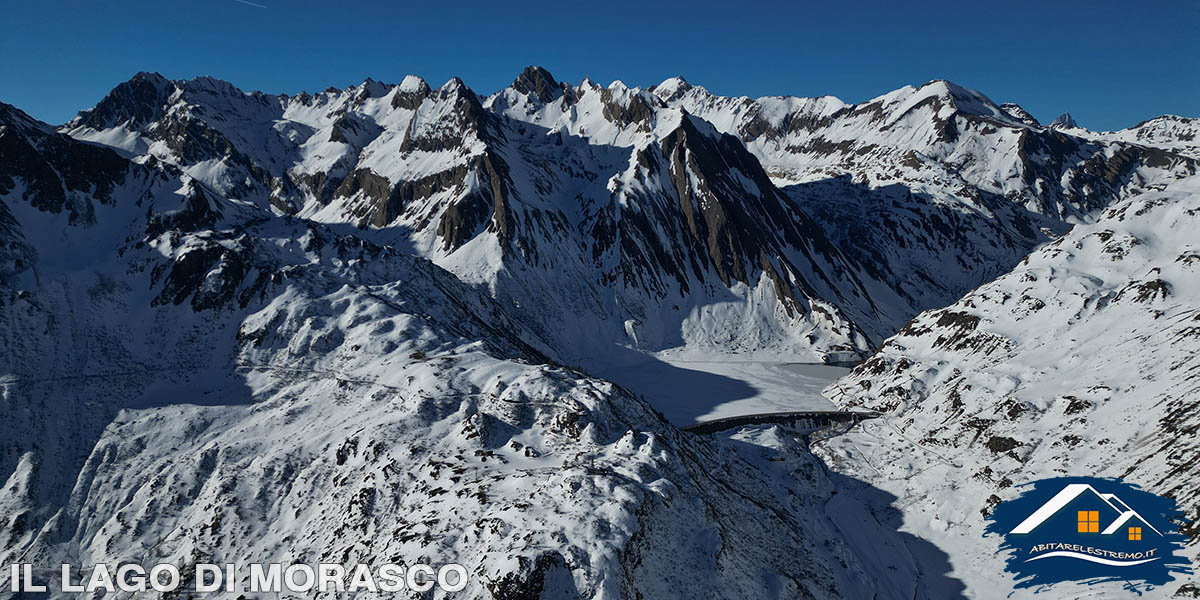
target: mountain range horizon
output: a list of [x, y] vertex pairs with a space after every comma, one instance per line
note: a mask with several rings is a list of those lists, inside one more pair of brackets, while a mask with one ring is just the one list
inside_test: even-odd
[[[228, 80], [207, 75], [199, 75], [177, 79], [172, 79], [157, 72], [149, 71], [140, 71], [133, 74], [126, 82], [135, 78], [153, 76], [168, 81], [192, 81], [213, 80], [230, 84], [247, 93], [257, 93], [281, 97], [288, 97], [309, 95], [315, 92], [316, 88], [308, 89], [293, 93], [275, 93], [254, 89], [247, 89]], [[412, 78], [428, 85], [426, 79], [418, 75], [408, 74], [403, 77], [400, 83], [390, 83], [367, 76], [361, 83], [343, 88], [329, 86], [319, 91], [328, 91], [336, 89], [354, 89], [370, 84], [376, 84], [388, 87], [395, 87], [401, 85], [403, 81]], [[639, 89], [652, 90], [665, 84], [680, 82], [690, 87], [705, 87], [701, 84], [692, 84], [683, 73], [666, 78], [662, 82], [643, 87], [635, 86]], [[1146, 117], [1130, 126], [1131, 129], [1157, 117], [1168, 117], [1197, 118], [1197, 116], [1190, 116], [1168, 112], [1160, 112]], [[946, 78], [933, 77], [920, 84], [910, 84], [905, 87], [923, 87], [932, 83], [943, 82], [959, 88], [970, 89]], [[756, 98], [785, 97], [796, 97], [811, 98], [830, 97], [843, 101], [835, 95], [829, 94], [815, 96], [790, 96], [786, 94], [772, 94]], [[514, 82], [532, 70], [540, 70], [552, 78], [550, 72], [540, 65], [528, 65]], [[1068, 118], [1072, 124], [1076, 126], [1075, 120], [1071, 117], [1069, 107], [1064, 107], [1062, 111], [1052, 118], [1057, 119]], [[451, 76], [442, 87], [455, 81], [462, 83], [470, 87], [464, 80], [457, 76]], [[591, 78], [585, 76], [578, 85], [593, 84]], [[616, 79], [607, 86], [601, 87], [609, 87], [615, 84], [625, 85], [622, 80]], [[484, 97], [493, 95], [503, 89], [489, 93], [479, 93]], [[1009, 101], [1005, 103], [1019, 105], [1018, 101]], [[869, 102], [872, 98], [868, 98], [864, 102]]]

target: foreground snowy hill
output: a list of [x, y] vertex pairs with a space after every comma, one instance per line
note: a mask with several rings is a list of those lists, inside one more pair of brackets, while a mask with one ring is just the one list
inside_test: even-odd
[[[1094, 224], [1081, 226], [1029, 256], [1015, 271], [978, 288], [951, 306], [922, 314], [886, 343], [879, 352], [826, 392], [843, 407], [883, 411], [888, 416], [827, 444], [824, 455], [835, 467], [898, 495], [905, 510], [905, 527], [949, 552], [956, 576], [967, 582], [970, 597], [1003, 599], [1008, 592], [990, 585], [1004, 569], [996, 537], [983, 539], [984, 516], [998, 503], [1015, 496], [1014, 484], [1061, 475], [1116, 476], [1177, 500], [1190, 521], [1200, 518], [1200, 488], [1197, 483], [1197, 400], [1200, 396], [1200, 293], [1200, 181], [1193, 179], [1161, 190], [1147, 192], [1114, 205]], [[1110, 597], [1122, 593], [1113, 586], [1055, 587], [1055, 597]], [[1166, 597], [1181, 589], [1194, 595], [1196, 584], [1178, 581], [1147, 596]], [[1196, 559], [1195, 529], [1186, 530], [1193, 538], [1186, 555]]]
[[156, 160], [127, 161], [115, 152], [68, 138], [0, 104], [0, 245], [6, 252], [0, 288], [3, 378], [0, 382], [0, 563], [171, 562], [184, 568], [202, 562], [463, 563], [471, 573], [465, 598], [716, 598], [839, 597], [940, 598], [956, 589], [935, 549], [882, 523], [857, 500], [835, 501], [839, 483], [797, 440], [769, 431], [751, 443], [682, 435], [642, 401], [615, 386], [550, 363], [538, 335], [485, 293], [422, 258], [363, 238], [361, 230], [275, 215], [262, 206], [225, 198], [207, 184]]

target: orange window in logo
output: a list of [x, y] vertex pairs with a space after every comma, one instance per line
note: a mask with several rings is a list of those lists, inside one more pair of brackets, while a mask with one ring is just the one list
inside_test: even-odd
[[1099, 515], [1098, 511], [1077, 511], [1078, 519], [1078, 532], [1083, 533], [1095, 533], [1099, 532]]
[[1129, 527], [1128, 532], [1128, 540], [1142, 540], [1142, 527]]

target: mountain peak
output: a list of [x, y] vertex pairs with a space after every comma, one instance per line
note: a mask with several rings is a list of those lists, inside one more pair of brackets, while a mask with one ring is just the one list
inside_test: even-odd
[[631, 89], [620, 79], [612, 81], [606, 89], [615, 92], [626, 92]]
[[681, 76], [676, 76], [667, 79], [658, 85], [651, 88], [651, 91], [665, 101], [671, 101], [680, 97], [694, 87]]
[[357, 87], [358, 91], [357, 96], [361, 99], [372, 97], [381, 97], [389, 92], [392, 87], [387, 84], [378, 81], [372, 78], [368, 77]]
[[399, 91], [406, 93], [426, 93], [432, 90], [424, 79], [416, 75], [410, 75], [405, 76], [399, 86]]
[[1049, 125], [1050, 128], [1058, 129], [1077, 128], [1080, 127], [1068, 111], [1064, 113], [1052, 121]]
[[955, 114], [967, 115], [992, 119], [1007, 120], [1015, 122], [1025, 122], [1021, 118], [1008, 113], [988, 97], [982, 93], [943, 79], [934, 79], [917, 88], [907, 86], [882, 97], [900, 101], [900, 109], [897, 114], [902, 114], [916, 107], [932, 104], [937, 110], [939, 120], [944, 120]]
[[470, 88], [458, 77], [453, 77], [437, 90], [437, 97], [444, 99], [456, 99], [456, 101], [463, 101], [473, 105], [479, 105], [479, 98], [475, 92]]
[[141, 71], [128, 80], [117, 85], [93, 108], [81, 111], [72, 123], [83, 125], [99, 130], [124, 124], [128, 124], [134, 128], [154, 120], [171, 93], [174, 83], [160, 74]]
[[415, 110], [421, 103], [432, 91], [430, 87], [423, 78], [415, 75], [407, 75], [397, 87], [392, 100], [392, 106], [398, 108], [403, 108], [411, 110]]
[[546, 69], [540, 66], [527, 66], [513, 82], [512, 87], [516, 91], [531, 97], [536, 97], [544, 103], [551, 102], [562, 95], [561, 86]]
[[674, 88], [689, 89], [693, 86], [682, 76], [677, 75], [669, 78], [660, 83], [656, 88]]
[[12, 105], [0, 101], [0, 128], [7, 126], [12, 126], [23, 130], [33, 128], [43, 130], [47, 129], [44, 125], [20, 109]]
[[935, 94], [942, 97], [951, 99], [962, 108], [962, 103], [971, 104], [980, 103], [994, 106], [993, 102], [981, 93], [944, 79], [936, 79], [928, 82], [918, 89], [925, 95]]
[[919, 89], [931, 91], [937, 93], [947, 94], [964, 93], [968, 93], [967, 89], [948, 80], [942, 79], [933, 79], [922, 85]]
[[184, 87], [190, 91], [195, 91], [212, 93], [218, 95], [234, 96], [246, 94], [243, 91], [228, 81], [205, 75], [196, 77], [190, 80], [183, 82]]
[[169, 79], [157, 72], [138, 71], [128, 82], [142, 82], [157, 86], [157, 87], [164, 88], [171, 83]]
[[466, 85], [459, 77], [456, 76], [451, 78], [444, 84], [440, 87], [438, 91], [443, 94], [456, 93], [470, 90]]

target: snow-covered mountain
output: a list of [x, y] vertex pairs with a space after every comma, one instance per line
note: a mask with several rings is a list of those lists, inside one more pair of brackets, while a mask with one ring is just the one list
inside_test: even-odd
[[1176, 153], [1194, 158], [1200, 158], [1200, 119], [1181, 117], [1173, 115], [1165, 115], [1144, 121], [1130, 128], [1112, 132], [1084, 132], [1082, 135], [1104, 141], [1118, 141], [1160, 147]]
[[540, 67], [529, 67], [507, 88], [482, 98], [456, 78], [435, 90], [413, 75], [394, 86], [369, 80], [358, 86], [293, 97], [246, 93], [210, 77], [181, 82], [141, 73], [61, 129], [72, 136], [174, 164], [223, 195], [313, 220], [371, 227], [379, 243], [407, 245], [469, 282], [485, 284], [501, 303], [512, 306], [570, 362], [610, 361], [620, 348], [654, 351], [680, 347], [702, 350], [785, 353], [803, 361], [864, 356], [921, 310], [950, 303], [974, 286], [1005, 272], [1030, 250], [1129, 193], [1196, 172], [1196, 161], [1143, 144], [1083, 139], [1041, 126], [1015, 104], [999, 106], [980, 94], [941, 80], [904, 88], [855, 106], [833, 98], [723, 98], [675, 77], [651, 89], [561, 83]]
[[[906, 528], [949, 552], [955, 575], [967, 583], [971, 598], [1004, 598], [1009, 592], [990, 585], [1004, 568], [997, 538], [983, 538], [983, 514], [1016, 495], [1015, 484], [1064, 475], [1117, 477], [1176, 499], [1187, 515], [1188, 557], [1197, 558], [1195, 520], [1200, 518], [1196, 429], [1200, 424], [1200, 241], [1194, 233], [1200, 225], [1200, 181], [1193, 179], [1114, 204], [1094, 224], [1082, 225], [1032, 254], [1012, 272], [978, 288], [951, 306], [923, 313], [826, 393], [844, 407], [882, 411], [888, 416], [827, 444], [823, 456], [834, 466], [897, 495], [905, 509]], [[1120, 586], [1084, 586], [1054, 590], [1056, 597], [1112, 597]], [[1178, 591], [1195, 593], [1195, 581], [1176, 581], [1150, 595], [1165, 598]]]
[[[435, 89], [417, 77], [285, 97], [245, 91], [211, 77], [178, 82], [142, 72], [58, 129], [0, 103], [0, 409], [0, 561], [94, 563], [137, 555], [147, 562], [355, 562], [369, 557], [468, 562], [478, 568], [467, 598], [954, 597], [960, 578], [974, 597], [1000, 572], [977, 519], [1019, 480], [1066, 470], [1121, 476], [1176, 497], [1193, 512], [1195, 362], [1197, 162], [1193, 120], [1164, 116], [1118, 133], [1044, 125], [1022, 109], [942, 80], [904, 88], [856, 105], [833, 98], [725, 98], [675, 77], [649, 89], [562, 82], [532, 66], [501, 91], [482, 97], [456, 78]], [[827, 392], [839, 403], [889, 414], [823, 446], [834, 472], [778, 428], [706, 438], [682, 434], [635, 394], [583, 372], [660, 351], [802, 362], [864, 357], [879, 352]]]
[[0, 218], [6, 258], [1, 289], [0, 404], [0, 562], [48, 565], [138, 561], [174, 564], [275, 562], [459, 562], [470, 566], [470, 586], [455, 598], [856, 597], [937, 598], [948, 583], [932, 570], [924, 544], [879, 522], [859, 503], [829, 504], [839, 485], [795, 438], [769, 433], [750, 444], [690, 436], [665, 423], [646, 403], [613, 385], [551, 363], [536, 332], [486, 292], [404, 249], [373, 243], [356, 228], [273, 214], [267, 207], [229, 198], [171, 165], [149, 159], [127, 160], [109, 150], [56, 133], [9, 106], [0, 106]]
[[[486, 105], [458, 79], [434, 91], [414, 76], [393, 87], [370, 81], [353, 88], [291, 98], [249, 94], [209, 78], [176, 83], [141, 73], [62, 129], [78, 139], [112, 145], [127, 155], [153, 158], [173, 164], [227, 197], [318, 221], [373, 227], [372, 240], [410, 247], [469, 282], [486, 284], [498, 301], [514, 307], [569, 360], [613, 354], [613, 345], [655, 350], [687, 344], [749, 350], [772, 347], [807, 357], [861, 353], [872, 344], [855, 323], [871, 306], [859, 274], [811, 221], [771, 184], [760, 165], [735, 139], [719, 134], [709, 124], [657, 103], [653, 112], [639, 112], [650, 95], [616, 85], [604, 89], [587, 83], [566, 93], [543, 71], [531, 68]], [[516, 120], [509, 114], [542, 109], [539, 122]]]
[[654, 94], [741, 138], [787, 194], [821, 225], [834, 245], [900, 297], [881, 320], [892, 333], [919, 311], [949, 304], [974, 287], [1008, 271], [1027, 253], [1078, 223], [1091, 221], [1101, 209], [1136, 192], [1196, 174], [1197, 162], [1174, 152], [1166, 137], [1104, 140], [1083, 130], [1062, 131], [1042, 126], [1016, 103], [997, 104], [982, 94], [939, 79], [918, 87], [908, 86], [859, 104], [848, 104], [829, 96], [817, 98], [769, 97], [755, 99], [719, 97], [676, 77], [654, 88]]

